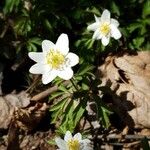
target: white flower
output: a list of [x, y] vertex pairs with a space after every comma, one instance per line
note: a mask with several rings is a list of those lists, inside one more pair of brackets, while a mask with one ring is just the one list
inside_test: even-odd
[[55, 137], [55, 141], [57, 145], [59, 148], [58, 150], [92, 150], [92, 148], [90, 144], [90, 140], [86, 139], [82, 139], [82, 135], [79, 133], [78, 133], [73, 136], [72, 135], [70, 131], [67, 131], [65, 135], [64, 140], [62, 139], [57, 137], [56, 139]]
[[52, 81], [55, 77], [59, 76], [61, 78], [65, 80], [67, 80], [71, 79], [73, 75], [73, 71], [70, 67], [74, 66], [79, 63], [79, 58], [76, 54], [69, 52], [69, 42], [67, 34], [61, 34], [58, 38], [56, 44], [48, 40], [44, 40], [42, 43], [42, 48], [43, 52], [31, 52], [28, 54], [30, 58], [36, 62], [36, 64], [31, 67], [29, 71], [30, 73], [37, 74], [42, 74], [42, 80], [43, 84], [47, 84]]
[[110, 18], [110, 12], [106, 9], [105, 9], [102, 14], [101, 17], [99, 17], [95, 16], [95, 20], [96, 22], [88, 26], [87, 29], [90, 30], [94, 31], [93, 38], [93, 39], [97, 39], [97, 40], [101, 39], [102, 43], [104, 46], [108, 45], [109, 41], [110, 41], [110, 37], [112, 37], [117, 40], [118, 39], [121, 37], [121, 34], [119, 30], [118, 31], [119, 22], [116, 20], [112, 18]]

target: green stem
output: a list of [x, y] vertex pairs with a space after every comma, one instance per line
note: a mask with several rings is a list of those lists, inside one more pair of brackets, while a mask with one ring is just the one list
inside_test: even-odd
[[73, 77], [72, 79], [70, 79], [71, 82], [74, 87], [78, 92], [79, 90], [79, 89], [77, 85], [76, 86], [75, 81]]

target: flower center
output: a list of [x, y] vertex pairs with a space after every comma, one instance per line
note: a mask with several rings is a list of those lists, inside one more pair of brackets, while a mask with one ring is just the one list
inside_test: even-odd
[[101, 24], [100, 27], [100, 32], [105, 36], [110, 32], [110, 28], [109, 23], [105, 22]]
[[57, 50], [51, 49], [50, 51], [46, 56], [46, 60], [48, 65], [49, 65], [54, 69], [58, 69], [62, 67], [62, 66], [65, 62], [65, 56]]
[[80, 150], [80, 145], [78, 140], [70, 139], [72, 140], [69, 140], [67, 144], [68, 144], [69, 150]]

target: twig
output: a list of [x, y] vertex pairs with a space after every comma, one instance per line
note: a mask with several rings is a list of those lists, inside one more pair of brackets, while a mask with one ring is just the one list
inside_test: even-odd
[[109, 140], [114, 139], [135, 139], [140, 140], [146, 137], [149, 141], [150, 140], [150, 136], [138, 135], [127, 135], [123, 136], [121, 135], [112, 134], [107, 136], [101, 135], [96, 138], [100, 139], [105, 138]]
[[[31, 98], [31, 101], [38, 101], [43, 99], [50, 95], [52, 93], [58, 90], [58, 86], [55, 86], [51, 87], [44, 91], [36, 95]], [[63, 84], [65, 86], [69, 84], [71, 82], [69, 81], [64, 81]]]

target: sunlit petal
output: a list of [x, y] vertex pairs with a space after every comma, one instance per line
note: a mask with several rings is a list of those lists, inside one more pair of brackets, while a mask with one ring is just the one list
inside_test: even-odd
[[57, 42], [56, 43], [56, 49], [60, 51], [62, 54], [66, 55], [69, 51], [69, 40], [67, 34], [62, 33], [58, 38]]
[[111, 25], [111, 36], [115, 39], [119, 39], [121, 36], [121, 34], [117, 27], [113, 25]]
[[101, 18], [101, 22], [108, 22], [109, 24], [110, 20], [110, 12], [106, 9], [105, 9], [102, 14]]
[[94, 33], [92, 38], [98, 40], [100, 35], [100, 32], [98, 28]]
[[83, 140], [82, 139], [82, 135], [80, 133], [76, 133], [78, 134], [75, 134], [73, 138], [79, 141]]
[[119, 22], [115, 19], [111, 18], [111, 24], [112, 24], [117, 27], [119, 26]]
[[55, 138], [55, 141], [57, 145], [60, 149], [61, 150], [67, 150], [67, 145], [65, 141], [60, 138]]
[[87, 27], [88, 30], [92, 30], [93, 31], [97, 30], [97, 29], [99, 25], [100, 24], [96, 22], [92, 24]]
[[42, 75], [42, 83], [44, 84], [48, 84], [49, 83], [56, 78], [57, 74], [57, 72], [53, 70], [52, 70], [48, 72], [47, 72]]
[[49, 49], [53, 49], [55, 46], [56, 45], [52, 42], [48, 40], [44, 40], [43, 42], [42, 40], [42, 49], [44, 53], [47, 53], [51, 50]]
[[95, 14], [94, 17], [96, 22], [100, 22], [101, 21], [101, 17], [97, 17]]
[[69, 59], [69, 66], [72, 66], [70, 67], [74, 66], [79, 63], [79, 58], [76, 54], [72, 53], [67, 53], [69, 54], [65, 57]]
[[68, 80], [72, 78], [73, 76], [73, 70], [70, 68], [65, 68], [64, 70], [60, 71], [59, 70], [58, 76], [63, 79], [66, 80]]
[[72, 135], [70, 131], [67, 131], [65, 135], [64, 139], [66, 142], [71, 139], [72, 139]]
[[110, 38], [108, 37], [104, 37], [106, 36], [102, 37], [102, 44], [105, 46], [107, 46], [109, 42]]
[[49, 66], [47, 65], [42, 64], [38, 63], [34, 65], [29, 69], [30, 74], [31, 73], [36, 74], [42, 74], [51, 70]]
[[41, 52], [29, 52], [28, 55], [30, 58], [36, 62], [44, 63], [45, 62], [44, 58], [45, 60], [43, 53]]

